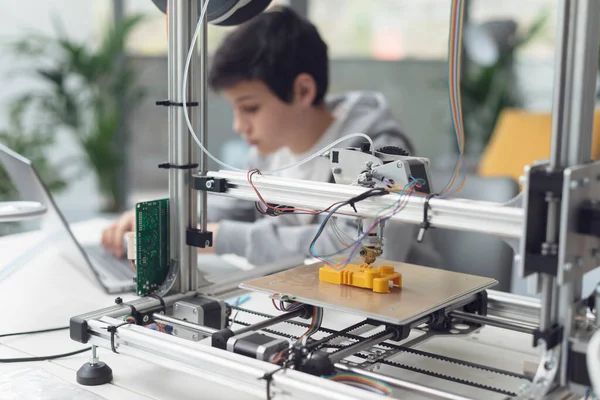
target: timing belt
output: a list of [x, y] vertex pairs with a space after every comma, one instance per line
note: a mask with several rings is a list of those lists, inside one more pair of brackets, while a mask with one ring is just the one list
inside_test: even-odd
[[[403, 352], [409, 353], [423, 357], [455, 364], [520, 379], [531, 381], [531, 378], [525, 375], [516, 373], [458, 359], [414, 349], [385, 342], [378, 345], [378, 346]], [[514, 397], [516, 393], [499, 388], [494, 387], [443, 374], [385, 359], [380, 359], [376, 362], [383, 364], [407, 370], [474, 387]], [[329, 341], [341, 337], [357, 341], [367, 339], [368, 337], [353, 335], [348, 332], [373, 323], [371, 320], [365, 320], [341, 331], [337, 331], [322, 327], [317, 330], [320, 332], [330, 334]], [[296, 340], [298, 337], [290, 334], [267, 328], [262, 329], [262, 331], [290, 339]], [[273, 316], [267, 314], [238, 307], [231, 307], [245, 313], [266, 318], [273, 318]], [[301, 327], [306, 328], [311, 326], [308, 324], [287, 319], [284, 323]], [[235, 320], [238, 324], [248, 326], [252, 324]], [[357, 356], [364, 359], [368, 358], [358, 352]], [[337, 345], [333, 346], [327, 345], [327, 347], [343, 347]]]
[[[521, 374], [475, 363], [432, 353], [386, 342], [381, 342], [379, 346], [424, 357], [456, 364], [485, 371], [499, 374], [507, 376], [531, 381], [531, 377]], [[358, 341], [368, 339], [368, 337], [363, 337], [344, 332], [350, 328], [348, 328], [343, 331], [337, 331], [322, 327], [317, 331], [332, 334], [331, 340], [342, 337]], [[259, 312], [237, 307], [231, 307], [237, 310], [250, 314], [267, 318], [273, 318], [273, 316]], [[311, 326], [308, 324], [291, 320], [287, 320], [282, 322], [306, 328]], [[366, 320], [352, 326], [355, 328], [350, 330], [354, 330], [366, 325], [371, 325], [376, 322], [370, 320]]]

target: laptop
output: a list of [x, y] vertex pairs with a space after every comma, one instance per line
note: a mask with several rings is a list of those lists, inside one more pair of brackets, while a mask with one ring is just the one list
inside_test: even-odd
[[[92, 281], [97, 281], [108, 294], [135, 292], [135, 273], [129, 260], [116, 259], [110, 252], [104, 250], [99, 243], [90, 245], [80, 243], [71, 230], [68, 223], [55, 202], [52, 196], [32, 164], [31, 161], [8, 148], [0, 143], [0, 164], [4, 167], [23, 200], [39, 202], [47, 207], [47, 212], [41, 219], [41, 228], [61, 254]], [[198, 270], [208, 281], [218, 285], [228, 284], [243, 277], [253, 278], [303, 264], [305, 260], [302, 254], [282, 259], [256, 268], [244, 259], [234, 255], [198, 254]]]
[[0, 163], [7, 173], [23, 200], [39, 202], [47, 207], [47, 212], [41, 219], [41, 229], [64, 256], [89, 278], [96, 281], [110, 294], [130, 292], [135, 290], [135, 273], [129, 260], [117, 259], [98, 244], [90, 245], [83, 245], [76, 239], [63, 215], [57, 206], [52, 196], [29, 159], [22, 156], [0, 143]]

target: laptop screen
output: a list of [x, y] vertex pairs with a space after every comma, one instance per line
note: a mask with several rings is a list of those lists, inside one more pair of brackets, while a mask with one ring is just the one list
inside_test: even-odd
[[93, 282], [100, 283], [86, 255], [79, 245], [72, 233], [65, 218], [60, 212], [55, 202], [30, 161], [26, 158], [13, 151], [0, 143], [0, 164], [4, 168], [23, 201], [38, 201], [47, 207], [47, 211], [44, 216], [40, 218], [40, 230], [51, 240], [46, 241], [54, 247], [59, 249], [62, 255], [82, 273]]

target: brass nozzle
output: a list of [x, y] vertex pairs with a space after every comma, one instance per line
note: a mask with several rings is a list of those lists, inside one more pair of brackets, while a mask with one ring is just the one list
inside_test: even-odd
[[360, 252], [359, 254], [363, 259], [365, 263], [369, 265], [375, 262], [377, 258], [378, 257], [382, 255], [382, 249], [380, 248], [368, 247], [364, 247]]

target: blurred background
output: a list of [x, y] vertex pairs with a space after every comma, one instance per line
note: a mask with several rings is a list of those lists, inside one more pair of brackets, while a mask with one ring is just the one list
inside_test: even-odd
[[[0, 16], [0, 142], [33, 160], [70, 223], [102, 215], [114, 216], [139, 201], [168, 196], [167, 173], [156, 166], [167, 161], [167, 108], [154, 106], [156, 100], [167, 99], [167, 53], [166, 18], [150, 0], [21, 0], [4, 9]], [[466, 141], [467, 181], [457, 196], [471, 199], [504, 202], [518, 195], [524, 166], [549, 156], [557, 0], [468, 0], [465, 15], [461, 84]], [[414, 141], [417, 155], [432, 159], [434, 188], [439, 191], [448, 180], [457, 157], [456, 140], [449, 114], [447, 63], [450, 0], [274, 0], [272, 5], [289, 5], [313, 22], [329, 45], [331, 93], [353, 90], [379, 91], [385, 95], [392, 111]], [[433, 230], [434, 239], [444, 261], [443, 268], [494, 277], [501, 281], [501, 290], [525, 291], [512, 266], [513, 251], [503, 240], [472, 234]], [[239, 165], [248, 148], [232, 130], [232, 109], [223, 99], [211, 92], [208, 106], [209, 150], [230, 165]], [[231, 28], [208, 26], [209, 57]], [[0, 168], [0, 202], [19, 197]], [[595, 118], [592, 158], [600, 157], [600, 118]], [[0, 235], [24, 229], [25, 225], [7, 224], [0, 226]], [[209, 169], [218, 169], [211, 161]]]
[[[118, 212], [136, 201], [167, 190], [167, 174], [155, 166], [167, 159], [167, 110], [154, 106], [154, 101], [167, 98], [166, 17], [148, 0], [19, 0], [0, 13], [0, 141], [34, 160], [70, 221], [82, 220], [101, 212]], [[434, 165], [443, 170], [454, 165], [456, 152], [448, 107], [447, 82], [447, 52], [450, 4], [448, 0], [287, 0], [276, 0], [272, 4], [288, 4], [314, 22], [329, 45], [331, 61], [331, 93], [349, 90], [373, 90], [385, 93], [394, 114], [414, 140], [419, 155], [431, 158]], [[556, 0], [470, 0], [465, 23], [473, 28], [474, 48], [464, 52], [463, 93], [469, 165], [474, 172], [503, 108], [512, 107], [537, 112], [550, 112], [553, 77], [553, 56]], [[215, 94], [211, 94], [209, 104], [209, 149], [233, 163], [246, 149], [231, 128], [231, 108]], [[496, 44], [498, 54], [490, 53], [489, 39], [483, 31], [488, 21], [499, 21], [509, 32]], [[208, 47], [213, 51], [230, 29], [210, 26]], [[0, 175], [0, 200], [14, 196], [4, 175]]]

